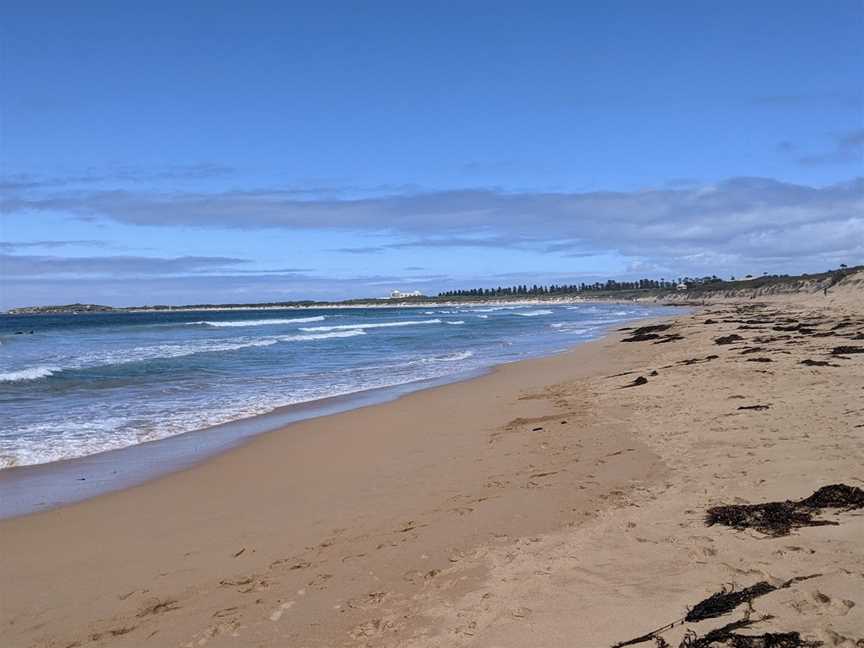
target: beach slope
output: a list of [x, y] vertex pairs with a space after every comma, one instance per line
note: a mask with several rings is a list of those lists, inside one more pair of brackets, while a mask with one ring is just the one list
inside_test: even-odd
[[[854, 646], [864, 635], [864, 519], [854, 497], [864, 482], [864, 319], [857, 293], [849, 298], [816, 296], [793, 303], [755, 301], [723, 303], [653, 324], [653, 330], [624, 330], [561, 355], [504, 366], [481, 378], [415, 393], [394, 402], [292, 425], [181, 473], [60, 509], [0, 522], [3, 645], [40, 646], [610, 646], [673, 624], [656, 636], [676, 647], [684, 638], [791, 633], [832, 646]], [[710, 517], [712, 507], [788, 501], [788, 525], [761, 525], [735, 508]], [[722, 591], [746, 594], [709, 607], [714, 616], [684, 620], [699, 602]], [[831, 497], [805, 499], [832, 483], [848, 486], [843, 502]]]

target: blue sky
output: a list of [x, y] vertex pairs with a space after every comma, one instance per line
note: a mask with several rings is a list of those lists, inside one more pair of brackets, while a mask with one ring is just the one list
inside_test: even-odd
[[118, 304], [345, 298], [383, 294], [392, 288], [436, 290], [462, 286], [617, 277], [812, 271], [864, 261], [864, 52], [864, 4], [856, 2], [659, 2], [551, 3], [468, 2], [162, 3], [17, 3], [4, 9], [0, 139], [2, 226], [0, 306], [82, 301]]

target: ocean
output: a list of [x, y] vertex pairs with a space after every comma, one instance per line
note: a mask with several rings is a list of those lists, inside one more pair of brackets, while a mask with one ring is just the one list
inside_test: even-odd
[[0, 434], [0, 467], [25, 466], [85, 456], [165, 438], [270, 412], [277, 408], [398, 386], [400, 394], [436, 381], [456, 380], [499, 364], [557, 352], [601, 335], [606, 329], [634, 319], [667, 314], [670, 308], [612, 304], [523, 304], [462, 307], [366, 308], [0, 316], [0, 406], [4, 419]]

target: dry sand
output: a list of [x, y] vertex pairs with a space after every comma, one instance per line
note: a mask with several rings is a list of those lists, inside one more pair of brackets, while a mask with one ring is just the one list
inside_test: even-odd
[[[725, 587], [741, 589], [763, 581], [776, 586], [796, 577], [814, 576], [765, 594], [715, 619], [677, 625], [662, 635], [674, 647], [691, 631], [691, 646], [710, 630], [749, 618], [739, 633], [794, 632], [829, 646], [864, 646], [864, 510], [819, 512], [814, 518], [838, 524], [797, 528], [780, 537], [704, 523], [710, 506], [802, 499], [826, 484], [864, 485], [864, 353], [831, 355], [836, 346], [864, 347], [864, 300], [841, 295], [784, 303], [727, 303], [668, 320], [671, 327], [641, 342], [622, 342], [627, 330], [561, 355], [506, 366], [475, 380], [416, 393], [394, 402], [292, 425], [181, 473], [56, 510], [0, 522], [0, 634], [3, 646], [373, 646], [450, 647], [611, 646], [682, 618], [694, 604]], [[719, 345], [716, 340], [730, 334], [743, 338]]]

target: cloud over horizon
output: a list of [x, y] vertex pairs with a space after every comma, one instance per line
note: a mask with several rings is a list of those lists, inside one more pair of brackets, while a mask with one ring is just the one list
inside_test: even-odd
[[792, 263], [807, 264], [860, 260], [864, 255], [864, 177], [821, 187], [743, 176], [708, 185], [691, 185], [632, 191], [554, 192], [511, 192], [485, 188], [401, 193], [350, 199], [326, 197], [298, 199], [295, 190], [272, 189], [213, 192], [154, 192], [119, 190], [73, 191], [7, 191], [2, 201], [3, 212], [11, 219], [41, 214], [58, 214], [81, 220], [155, 228], [180, 227], [219, 230], [335, 231], [381, 238], [381, 243], [335, 248], [338, 252], [359, 255], [402, 249], [465, 248], [517, 249], [574, 258], [610, 253], [683, 271], [716, 271], [757, 265], [773, 272]]
[[100, 276], [107, 277], [134, 276], [174, 275], [207, 272], [235, 270], [234, 266], [250, 263], [247, 259], [224, 257], [192, 256], [169, 258], [124, 255], [77, 257], [65, 257], [49, 255], [24, 255], [0, 253], [0, 268], [7, 278], [63, 277], [68, 276], [77, 277]]

